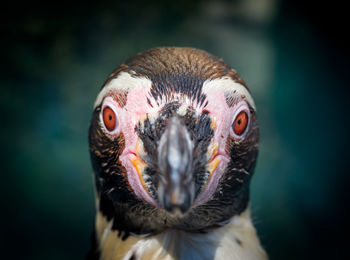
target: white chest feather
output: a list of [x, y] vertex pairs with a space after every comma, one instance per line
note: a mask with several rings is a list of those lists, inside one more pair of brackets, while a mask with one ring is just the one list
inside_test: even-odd
[[154, 236], [146, 237], [141, 237], [129, 236], [126, 240], [122, 241], [118, 236], [116, 231], [112, 231], [109, 224], [101, 214], [98, 214], [96, 224], [101, 253], [101, 259], [105, 260], [130, 259], [138, 259], [142, 260], [149, 259], [176, 260], [175, 259], [191, 260], [204, 259], [218, 260], [222, 259], [245, 260], [260, 260], [268, 258], [264, 250], [263, 250], [257, 237], [255, 229], [251, 222], [249, 211], [248, 209], [239, 216], [234, 217], [231, 222], [222, 227], [216, 229], [204, 234], [196, 233], [191, 233], [175, 230], [170, 230]]

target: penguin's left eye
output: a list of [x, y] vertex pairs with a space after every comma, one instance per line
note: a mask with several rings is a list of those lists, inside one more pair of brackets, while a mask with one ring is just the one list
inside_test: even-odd
[[248, 123], [248, 116], [246, 112], [245, 111], [241, 111], [236, 117], [233, 126], [233, 130], [236, 135], [241, 136], [243, 134], [247, 127]]
[[231, 131], [231, 136], [237, 141], [239, 141], [244, 136], [247, 131], [249, 126], [250, 114], [249, 108], [247, 104], [243, 101], [242, 102], [238, 104], [235, 110], [232, 123], [230, 133]]

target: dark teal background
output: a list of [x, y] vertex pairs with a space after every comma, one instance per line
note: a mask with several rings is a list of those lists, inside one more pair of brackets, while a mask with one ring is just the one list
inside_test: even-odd
[[141, 51], [158, 46], [186, 46], [204, 49], [222, 58], [239, 72], [250, 88], [257, 106], [261, 133], [261, 145], [258, 163], [251, 187], [251, 205], [253, 217], [263, 244], [272, 259], [344, 259], [345, 243], [338, 238], [345, 230], [348, 189], [349, 93], [348, 88], [349, 46], [343, 36], [348, 33], [345, 10], [335, 1], [326, 5], [313, 4], [308, 1], [251, 0], [247, 1], [181, 1], [122, 2], [108, 1], [103, 4], [83, 2], [69, 2], [47, 3], [15, 1], [2, 5], [1, 24], [1, 94], [0, 98], [1, 192], [1, 259], [82, 259], [88, 250], [90, 235], [93, 227], [94, 205], [92, 175], [88, 152], [87, 135], [94, 99], [107, 76], [127, 58]]

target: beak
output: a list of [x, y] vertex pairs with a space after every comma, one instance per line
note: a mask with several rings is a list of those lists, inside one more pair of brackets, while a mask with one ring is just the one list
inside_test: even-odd
[[194, 201], [195, 187], [193, 180], [192, 167], [192, 158], [193, 144], [186, 128], [176, 116], [169, 119], [167, 127], [160, 140], [158, 151], [158, 161], [160, 169], [160, 180], [158, 186], [158, 198], [161, 206], [168, 211], [175, 214], [183, 214], [188, 211]]

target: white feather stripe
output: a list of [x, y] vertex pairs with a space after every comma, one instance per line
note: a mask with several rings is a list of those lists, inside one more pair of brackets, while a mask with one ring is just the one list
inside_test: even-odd
[[[251, 222], [249, 211], [248, 209], [239, 216], [234, 217], [228, 224], [204, 234], [198, 233], [191, 233], [175, 230], [170, 230], [154, 236], [146, 237], [141, 237], [131, 236], [123, 242], [118, 236], [116, 231], [109, 231], [108, 238], [102, 241], [102, 237], [97, 237], [100, 242], [101, 255], [101, 259], [106, 260], [117, 260], [122, 259], [128, 260], [132, 256], [140, 260], [158, 259], [163, 260], [173, 260], [177, 259], [190, 260], [195, 260], [199, 259], [208, 260], [222, 260], [226, 259], [243, 260], [266, 260], [267, 256], [264, 250], [263, 250], [257, 237], [255, 229]], [[101, 218], [106, 219], [100, 213], [96, 216], [102, 223]], [[106, 228], [108, 228], [108, 223], [105, 219]], [[104, 233], [98, 231], [97, 234]]]
[[[151, 80], [148, 79], [144, 77], [134, 77], [130, 74], [126, 72], [120, 72], [118, 76], [110, 81], [107, 85], [102, 88], [97, 97], [94, 104], [94, 108], [95, 108], [101, 104], [104, 98], [108, 93], [109, 91], [114, 90], [127, 91], [131, 88], [145, 88], [148, 90], [150, 89], [152, 84]], [[144, 101], [142, 98], [142, 102]]]
[[255, 111], [255, 104], [251, 95], [246, 87], [239, 83], [234, 81], [229, 77], [221, 77], [223, 78], [219, 78], [211, 80], [207, 80], [203, 83], [202, 92], [206, 94], [206, 95], [210, 97], [215, 96], [215, 93], [223, 93], [227, 96], [238, 97], [240, 97], [247, 101], [254, 109]]

